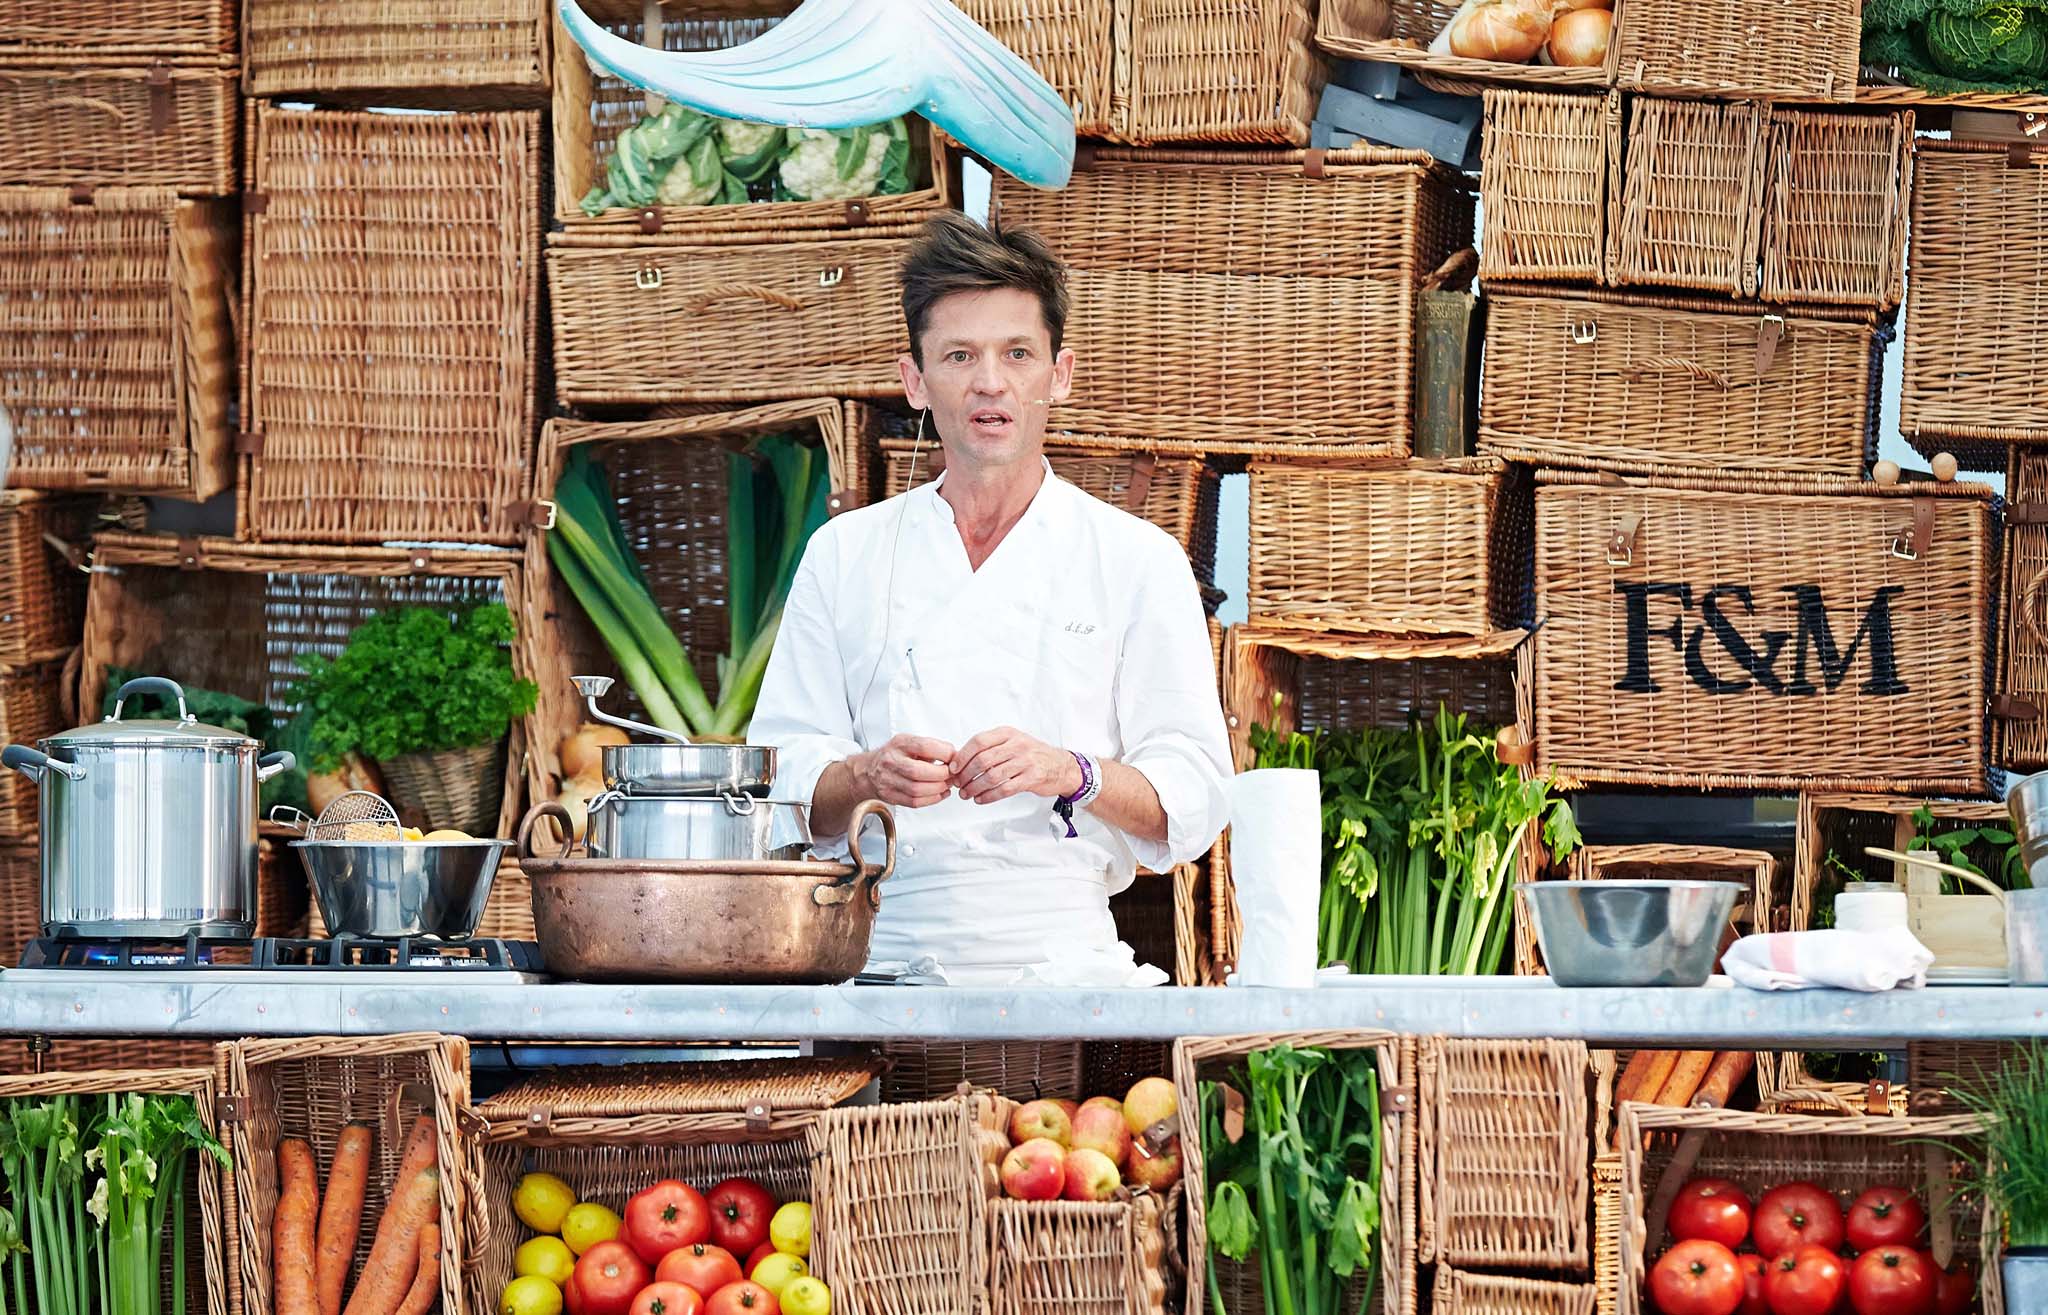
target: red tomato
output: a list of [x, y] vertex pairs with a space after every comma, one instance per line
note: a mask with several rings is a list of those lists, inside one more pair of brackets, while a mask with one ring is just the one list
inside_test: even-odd
[[1911, 1194], [1897, 1187], [1881, 1186], [1867, 1189], [1856, 1198], [1845, 1221], [1848, 1245], [1860, 1252], [1880, 1247], [1909, 1245], [1917, 1239], [1926, 1222], [1925, 1212]]
[[1666, 1315], [1734, 1315], [1743, 1299], [1743, 1282], [1735, 1256], [1725, 1245], [1705, 1239], [1680, 1240], [1659, 1259], [1651, 1271], [1649, 1284], [1658, 1309]]
[[1667, 1229], [1675, 1240], [1707, 1239], [1718, 1242], [1732, 1251], [1748, 1237], [1752, 1213], [1751, 1201], [1737, 1185], [1725, 1179], [1702, 1178], [1693, 1180], [1682, 1187], [1667, 1216]]
[[1797, 1182], [1772, 1188], [1758, 1201], [1753, 1224], [1758, 1251], [1772, 1259], [1803, 1246], [1815, 1246], [1831, 1251], [1840, 1249], [1846, 1233], [1842, 1211], [1833, 1196], [1811, 1183]]
[[1857, 1315], [1925, 1315], [1934, 1309], [1936, 1291], [1935, 1270], [1918, 1252], [1901, 1246], [1880, 1246], [1859, 1256], [1850, 1272], [1849, 1285], [1852, 1306]]
[[779, 1302], [772, 1292], [748, 1280], [723, 1286], [713, 1295], [706, 1307], [705, 1315], [780, 1315]]
[[704, 1197], [685, 1183], [671, 1179], [658, 1181], [629, 1199], [624, 1213], [621, 1236], [650, 1267], [672, 1251], [708, 1240], [710, 1233], [710, 1213]]
[[1959, 1260], [1952, 1261], [1951, 1268], [1944, 1270], [1939, 1266], [1931, 1252], [1921, 1252], [1923, 1258], [1935, 1275], [1934, 1315], [1967, 1315], [1975, 1299], [1977, 1286], [1974, 1272], [1968, 1264]]
[[701, 1295], [708, 1296], [726, 1284], [738, 1281], [743, 1277], [738, 1261], [724, 1248], [708, 1243], [699, 1243], [670, 1253], [662, 1259], [655, 1271], [655, 1280], [681, 1283], [690, 1287]]
[[775, 1197], [759, 1184], [744, 1178], [730, 1178], [715, 1185], [707, 1195], [711, 1218], [710, 1240], [736, 1256], [747, 1254], [769, 1241], [770, 1222], [777, 1208]]
[[656, 1281], [640, 1290], [632, 1302], [629, 1315], [702, 1315], [703, 1299], [695, 1289], [679, 1282]]
[[1746, 1253], [1737, 1255], [1737, 1264], [1744, 1283], [1744, 1294], [1742, 1302], [1737, 1311], [1737, 1315], [1771, 1315], [1764, 1293], [1764, 1280], [1768, 1262], [1761, 1256], [1754, 1253]]
[[1831, 1250], [1815, 1245], [1801, 1245], [1795, 1250], [1781, 1255], [1771, 1262], [1766, 1272], [1764, 1289], [1767, 1302], [1773, 1315], [1831, 1315], [1846, 1287], [1847, 1275], [1841, 1260]]
[[572, 1270], [571, 1278], [563, 1285], [565, 1308], [569, 1315], [588, 1315], [583, 1299], [580, 1287]]
[[615, 1240], [595, 1244], [579, 1258], [572, 1272], [572, 1282], [581, 1289], [582, 1315], [628, 1315], [635, 1295], [651, 1280], [651, 1269], [628, 1245]]
[[774, 1254], [775, 1250], [772, 1243], [765, 1241], [749, 1253], [744, 1263], [743, 1268], [744, 1273], [750, 1275], [761, 1261]]

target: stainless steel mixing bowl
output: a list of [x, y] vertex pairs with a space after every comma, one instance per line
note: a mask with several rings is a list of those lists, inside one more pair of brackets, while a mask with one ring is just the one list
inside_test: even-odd
[[1545, 963], [1553, 980], [1563, 986], [1701, 986], [1708, 980], [1740, 888], [1728, 882], [1675, 880], [1600, 881], [1538, 881], [1517, 888], [1528, 902]]
[[290, 842], [304, 862], [330, 936], [390, 937], [425, 936], [460, 941], [473, 934], [484, 912], [498, 866], [511, 840], [435, 841], [298, 841]]

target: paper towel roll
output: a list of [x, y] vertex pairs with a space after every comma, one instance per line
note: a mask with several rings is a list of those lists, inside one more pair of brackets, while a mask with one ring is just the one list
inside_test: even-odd
[[1242, 926], [1236, 981], [1237, 985], [1309, 989], [1315, 984], [1322, 845], [1319, 773], [1311, 769], [1264, 769], [1238, 774], [1230, 784], [1231, 816], [1229, 866]]
[[1908, 924], [1907, 896], [1902, 890], [1844, 890], [1835, 899], [1836, 926], [1842, 930], [1874, 932], [1890, 928], [1906, 928]]

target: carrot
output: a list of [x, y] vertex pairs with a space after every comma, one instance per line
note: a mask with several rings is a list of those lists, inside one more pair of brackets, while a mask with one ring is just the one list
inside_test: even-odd
[[372, 1124], [356, 1122], [345, 1126], [339, 1134], [319, 1215], [315, 1272], [318, 1315], [341, 1315], [343, 1290], [353, 1259], [359, 1232], [374, 1133]]
[[345, 1309], [347, 1315], [396, 1315], [416, 1277], [422, 1229], [433, 1220], [439, 1205], [440, 1173], [432, 1167], [420, 1171], [389, 1201], [370, 1254], [358, 1276], [356, 1286]]
[[431, 1115], [419, 1115], [414, 1121], [407, 1136], [399, 1168], [395, 1176], [386, 1186], [386, 1201], [395, 1198], [402, 1186], [424, 1169], [437, 1166], [436, 1125]]
[[396, 1315], [425, 1315], [432, 1308], [440, 1294], [440, 1236], [438, 1225], [428, 1223], [419, 1230], [418, 1267], [412, 1284]]
[[1641, 1086], [1630, 1099], [1644, 1103], [1654, 1103], [1668, 1081], [1678, 1062], [1680, 1052], [1665, 1050], [1651, 1051], [1652, 1059]]
[[1681, 1053], [1666, 1084], [1653, 1098], [1656, 1104], [1682, 1108], [1690, 1103], [1714, 1058], [1716, 1052], [1687, 1050]]
[[1724, 1109], [1733, 1096], [1735, 1090], [1753, 1067], [1755, 1057], [1753, 1052], [1745, 1050], [1719, 1052], [1693, 1099], [1694, 1106]]
[[1613, 1098], [1616, 1105], [1626, 1101], [1639, 1099], [1642, 1087], [1653, 1063], [1656, 1052], [1648, 1049], [1637, 1049], [1616, 1082]]
[[279, 1197], [274, 1216], [272, 1261], [274, 1285], [273, 1302], [277, 1315], [316, 1315], [314, 1260], [315, 1223], [318, 1210], [317, 1169], [311, 1145], [300, 1138], [281, 1139], [276, 1149]]

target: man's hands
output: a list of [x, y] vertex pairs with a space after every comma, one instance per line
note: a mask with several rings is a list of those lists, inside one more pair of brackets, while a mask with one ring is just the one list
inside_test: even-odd
[[939, 803], [954, 792], [976, 804], [991, 804], [1023, 793], [1057, 798], [1080, 790], [1080, 768], [1070, 752], [1046, 744], [1014, 728], [1002, 727], [978, 734], [957, 750], [947, 743], [927, 737], [897, 735], [879, 748], [846, 759], [864, 797], [877, 798], [893, 806], [919, 808]]
[[1082, 783], [1080, 766], [1070, 752], [1044, 743], [1014, 728], [1001, 727], [976, 735], [950, 757], [950, 784], [962, 797], [978, 804], [990, 804], [1021, 794], [1055, 797], [1077, 793]]

